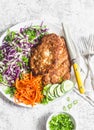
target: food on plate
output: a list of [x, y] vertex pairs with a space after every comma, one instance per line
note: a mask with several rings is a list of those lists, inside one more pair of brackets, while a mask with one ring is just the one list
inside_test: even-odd
[[8, 29], [7, 34], [2, 42], [2, 46], [0, 46], [0, 83], [5, 85], [8, 86], [13, 87], [13, 83], [14, 83], [17, 77], [18, 79], [20, 75], [21, 77], [21, 73], [26, 72], [30, 72], [29, 60], [32, 47], [37, 44], [38, 44], [40, 40], [48, 31], [46, 27], [47, 26], [41, 25], [39, 26], [33, 26], [22, 28], [20, 28], [19, 32], [15, 31], [11, 31], [9, 30]]
[[14, 98], [16, 103], [22, 103], [28, 105], [32, 105], [32, 106], [38, 103], [47, 103], [63, 95], [74, 87], [73, 83], [69, 80], [70, 78], [70, 70], [71, 64], [70, 66], [70, 61], [66, 45], [64, 38], [59, 36], [58, 35], [53, 33], [49, 34], [48, 35], [48, 31], [47, 27], [42, 24], [40, 25], [21, 28], [19, 31], [12, 31], [8, 30], [7, 33], [2, 42], [2, 46], [0, 46], [0, 84], [2, 84], [8, 88], [5, 91], [6, 94], [10, 94], [10, 96]]
[[41, 39], [41, 43], [36, 46], [37, 47], [32, 48], [31, 53], [31, 59], [30, 64], [32, 71], [33, 74], [36, 75], [41, 75], [39, 74], [43, 75], [43, 83], [44, 85], [52, 83], [54, 84], [55, 83], [59, 83], [63, 81], [64, 80], [70, 79], [70, 62], [68, 53], [64, 38], [62, 38], [59, 36], [53, 33], [52, 34], [48, 34], [42, 37], [44, 38]]
[[16, 91], [14, 95], [14, 96], [16, 103], [23, 103], [27, 105], [32, 105], [32, 106], [36, 104], [36, 103], [40, 103], [43, 97], [42, 92], [42, 85], [41, 76], [34, 77], [31, 72], [29, 75], [29, 73], [27, 74], [22, 74], [22, 79], [17, 78], [15, 84]]
[[13, 85], [13, 87], [7, 87], [5, 90], [5, 94], [9, 94], [11, 98], [12, 97], [13, 97], [16, 91], [16, 89]]
[[53, 100], [59, 97], [63, 96], [68, 92], [74, 88], [74, 83], [72, 81], [68, 80], [64, 81], [60, 84], [50, 84], [46, 85], [43, 89], [43, 93], [44, 97], [42, 101], [43, 104], [47, 104], [48, 102]]
[[75, 130], [75, 126], [76, 128], [74, 119], [70, 114], [66, 113], [59, 113], [57, 114], [52, 116], [48, 123], [48, 127], [47, 130], [56, 130], [54, 129], [59, 130]]

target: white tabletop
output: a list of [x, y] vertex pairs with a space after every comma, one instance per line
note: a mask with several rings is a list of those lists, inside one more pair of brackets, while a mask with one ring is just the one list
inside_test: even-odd
[[[52, 23], [59, 25], [61, 21], [65, 21], [70, 27], [71, 31], [76, 37], [82, 35], [84, 32], [86, 36], [87, 35], [94, 32], [94, 5], [94, 1], [92, 0], [0, 0], [0, 32], [2, 32], [8, 28], [20, 22], [31, 20], [35, 20], [37, 19], [41, 21], [42, 20], [50, 21]], [[64, 98], [63, 98], [57, 101], [51, 103], [45, 106], [41, 106], [40, 108], [32, 108], [34, 109], [29, 108], [25, 108], [15, 105], [9, 101], [0, 93], [0, 130], [45, 130], [46, 121], [49, 115], [54, 112], [63, 111], [63, 106], [66, 105], [66, 97], [70, 97], [71, 98], [71, 102], [76, 99], [78, 100], [78, 104], [76, 105], [69, 111], [68, 112], [72, 114], [76, 120], [78, 126], [77, 130], [94, 130], [94, 108], [86, 101], [74, 92], [67, 94]]]

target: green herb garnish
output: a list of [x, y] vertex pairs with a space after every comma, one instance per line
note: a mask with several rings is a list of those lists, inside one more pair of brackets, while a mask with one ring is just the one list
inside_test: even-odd
[[38, 30], [47, 28], [47, 26], [45, 25], [41, 26], [37, 25], [31, 27], [34, 28]]
[[22, 73], [20, 73], [19, 78], [22, 79], [23, 78]]
[[70, 97], [67, 97], [67, 101], [69, 102], [70, 101]]
[[44, 35], [45, 34], [40, 34], [39, 39], [41, 39]]
[[[68, 97], [66, 99], [68, 101], [68, 104], [66, 106], [63, 106], [63, 110], [66, 111], [70, 110], [74, 105], [78, 104], [78, 100], [71, 101], [70, 97]], [[71, 101], [71, 102], [70, 101]]]
[[78, 100], [74, 100], [73, 103], [74, 105], [78, 104]]
[[22, 48], [18, 47], [16, 48], [17, 52], [22, 52]]
[[16, 89], [15, 87], [7, 87], [7, 89], [5, 91], [6, 94], [10, 94], [10, 97], [13, 97], [14, 93], [15, 93]]
[[46, 97], [42, 99], [41, 103], [44, 104], [48, 104], [48, 102], [49, 102], [47, 98]]
[[28, 37], [29, 42], [30, 42], [34, 39], [36, 38], [36, 31], [34, 30], [27, 29], [26, 31], [25, 29], [25, 34], [29, 36]]
[[67, 107], [65, 106], [63, 106], [63, 110], [66, 111], [67, 111]]
[[9, 30], [8, 29], [7, 34], [4, 40], [7, 42], [12, 42], [14, 40], [15, 36], [16, 33], [13, 31], [9, 32], [11, 31]]
[[2, 61], [3, 57], [2, 51], [0, 49], [0, 61]]
[[17, 64], [21, 69], [22, 67], [22, 63], [21, 62], [17, 62]]
[[39, 30], [40, 28], [40, 26], [38, 25], [34, 25], [36, 26], [31, 27], [36, 29]]
[[67, 105], [68, 109], [71, 109], [72, 107], [72, 103]]
[[23, 63], [24, 62], [25, 62], [27, 66], [29, 61], [29, 60], [26, 56], [22, 56]]
[[0, 76], [0, 83], [3, 82], [3, 77], [1, 73]]
[[55, 116], [53, 116], [49, 123], [49, 127], [50, 129], [48, 130], [74, 130], [75, 126], [74, 127], [74, 123], [71, 118], [70, 115], [69, 115], [65, 113], [61, 113], [63, 114], [59, 114]]

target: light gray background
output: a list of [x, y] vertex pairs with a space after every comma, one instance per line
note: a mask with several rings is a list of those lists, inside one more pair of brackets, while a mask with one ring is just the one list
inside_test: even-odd
[[[44, 20], [49, 21], [57, 25], [61, 23], [59, 22], [65, 21], [69, 26], [71, 31], [77, 39], [83, 34], [87, 35], [94, 32], [94, 1], [92, 0], [0, 0], [0, 34], [8, 28], [20, 22], [31, 20]], [[65, 103], [66, 105], [66, 97], [61, 100], [52, 103], [46, 106], [42, 106], [39, 108], [32, 108], [34, 109], [27, 108], [23, 108], [15, 105], [4, 98], [2, 94], [0, 94], [0, 130], [45, 130], [46, 121], [49, 115], [54, 112], [60, 111], [64, 110], [62, 108]], [[73, 92], [67, 95], [71, 97], [71, 100], [78, 99], [79, 101], [78, 105], [75, 106], [68, 112], [72, 113], [76, 120], [78, 126], [77, 130], [94, 130], [94, 108], [88, 103], [76, 94], [76, 93]]]

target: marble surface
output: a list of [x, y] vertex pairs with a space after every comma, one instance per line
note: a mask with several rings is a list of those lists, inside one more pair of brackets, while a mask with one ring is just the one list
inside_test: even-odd
[[[69, 25], [71, 31], [74, 35], [72, 36], [77, 39], [82, 35], [89, 35], [90, 33], [94, 33], [94, 28], [93, 30], [94, 24], [94, 0], [7, 0], [0, 0], [0, 34], [8, 28], [20, 22], [31, 20], [44, 20], [49, 21], [53, 24], [60, 25], [61, 22], [64, 21]], [[51, 113], [59, 111], [63, 111], [63, 105], [67, 104], [66, 99], [68, 95], [71, 99], [71, 101], [78, 99], [79, 103], [73, 107], [70, 111], [67, 111], [70, 113], [75, 117], [77, 125], [77, 130], [94, 130], [94, 107], [92, 106], [86, 101], [78, 95], [74, 92], [74, 91], [70, 93], [65, 97], [61, 99], [51, 103], [46, 106], [42, 106], [37, 108], [30, 109], [32, 108], [26, 108], [20, 107], [14, 104], [9, 101], [0, 93], [0, 130], [46, 130], [46, 121], [48, 117]]]

